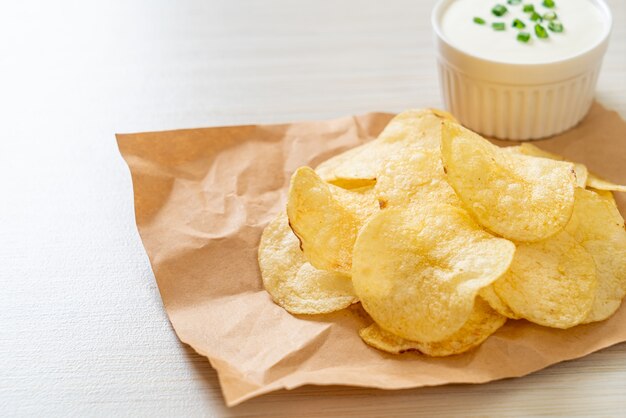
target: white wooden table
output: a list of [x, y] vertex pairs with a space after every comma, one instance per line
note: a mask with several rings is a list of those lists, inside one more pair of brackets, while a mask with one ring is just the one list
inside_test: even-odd
[[[345, 387], [308, 387], [266, 395], [229, 410], [224, 407], [215, 373], [206, 360], [178, 341], [165, 315], [150, 267], [134, 225], [130, 175], [116, 148], [114, 133], [242, 123], [260, 123], [326, 118], [371, 111], [399, 111], [409, 107], [441, 105], [431, 43], [429, 13], [434, 1], [401, 0], [139, 1], [110, 0], [73, 2], [5, 2], [0, 12], [0, 364], [0, 416], [204, 416], [353, 417], [396, 416], [593, 415], [618, 416], [626, 413], [626, 345], [622, 344], [526, 377], [476, 386], [461, 385], [389, 392]], [[611, 46], [599, 81], [598, 100], [626, 115], [626, 1], [610, 0], [616, 22]]]

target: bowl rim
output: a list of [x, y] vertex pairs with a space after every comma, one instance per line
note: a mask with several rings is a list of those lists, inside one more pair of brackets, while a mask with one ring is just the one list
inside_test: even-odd
[[470, 57], [475, 60], [486, 63], [523, 68], [535, 68], [552, 65], [567, 63], [578, 59], [597, 50], [607, 43], [611, 35], [613, 28], [613, 18], [611, 10], [605, 0], [586, 0], [598, 7], [607, 20], [608, 26], [603, 36], [595, 43], [591, 46], [571, 56], [555, 60], [535, 63], [519, 63], [502, 60], [490, 59], [478, 56], [460, 48], [455, 45], [446, 37], [441, 28], [440, 21], [446, 7], [451, 3], [458, 0], [438, 0], [431, 13], [431, 25], [434, 31], [436, 38], [442, 42], [449, 48], [460, 54]]

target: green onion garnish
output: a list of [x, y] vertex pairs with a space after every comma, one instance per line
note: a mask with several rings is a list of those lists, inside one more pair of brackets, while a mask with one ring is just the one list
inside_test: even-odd
[[557, 19], [557, 14], [554, 12], [548, 12], [544, 14], [543, 17], [544, 20], [552, 21]]
[[549, 37], [547, 30], [541, 25], [540, 24], [536, 24], [535, 27], [535, 34], [536, 34], [538, 38], [545, 39]]
[[473, 19], [474, 23], [481, 25], [483, 25], [487, 22], [485, 20], [479, 17], [474, 17]]
[[535, 22], [543, 20], [542, 19], [541, 15], [540, 15], [536, 12], [532, 12], [531, 17], [530, 15], [530, 20]]
[[507, 9], [505, 6], [498, 4], [492, 8], [492, 13], [496, 16], [500, 17], [507, 13], [508, 10]]
[[501, 22], [495, 22], [493, 23], [492, 24], [492, 28], [497, 31], [503, 31], [507, 28], [506, 27], [505, 23]]
[[519, 42], [528, 43], [529, 41], [531, 36], [530, 33], [526, 32], [521, 32], [517, 34], [517, 39]]
[[562, 24], [562, 23], [555, 21], [550, 21], [548, 25], [548, 28], [552, 31], [556, 33], [560, 33], [563, 32], [564, 28]]
[[554, 8], [555, 6], [555, 2], [552, 0], [543, 0], [543, 2], [542, 4], [547, 8]]
[[525, 4], [523, 7], [523, 12], [528, 12], [526, 13], [534, 12], [534, 5], [530, 4]]
[[514, 19], [513, 24], [512, 22], [512, 27], [519, 29], [522, 29], [526, 27], [526, 24], [519, 19]]
[[507, 3], [510, 5], [516, 5], [520, 4], [522, 0], [507, 0]]

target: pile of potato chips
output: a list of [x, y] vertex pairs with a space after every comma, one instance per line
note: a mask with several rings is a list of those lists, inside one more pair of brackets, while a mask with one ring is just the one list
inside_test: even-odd
[[450, 114], [435, 110], [410, 110], [395, 117], [376, 140], [329, 159], [315, 169], [301, 167], [292, 176], [286, 209], [264, 231], [259, 250], [259, 262], [265, 287], [275, 302], [293, 314], [321, 314], [341, 310], [359, 301], [374, 322], [359, 334], [368, 345], [390, 353], [417, 351], [433, 356], [456, 355], [480, 344], [505, 323], [507, 318], [527, 320], [543, 326], [565, 328], [608, 318], [618, 309], [626, 293], [626, 230], [611, 191], [626, 191], [624, 186], [615, 185], [589, 173], [585, 165], [569, 162], [529, 144], [501, 149], [458, 124]]

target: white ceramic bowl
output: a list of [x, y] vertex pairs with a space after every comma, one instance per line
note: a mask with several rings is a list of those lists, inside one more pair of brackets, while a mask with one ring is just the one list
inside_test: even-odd
[[592, 0], [606, 17], [608, 28], [606, 34], [595, 46], [568, 59], [540, 64], [517, 64], [486, 60], [458, 49], [447, 40], [441, 29], [441, 20], [447, 6], [455, 0], [440, 0], [433, 10], [432, 23], [434, 30], [440, 82], [445, 105], [450, 112], [469, 128], [486, 136], [514, 140], [527, 140], [538, 139], [554, 135], [573, 127], [587, 114], [593, 101], [596, 84], [603, 57], [608, 45], [612, 22], [610, 10], [603, 0]]

